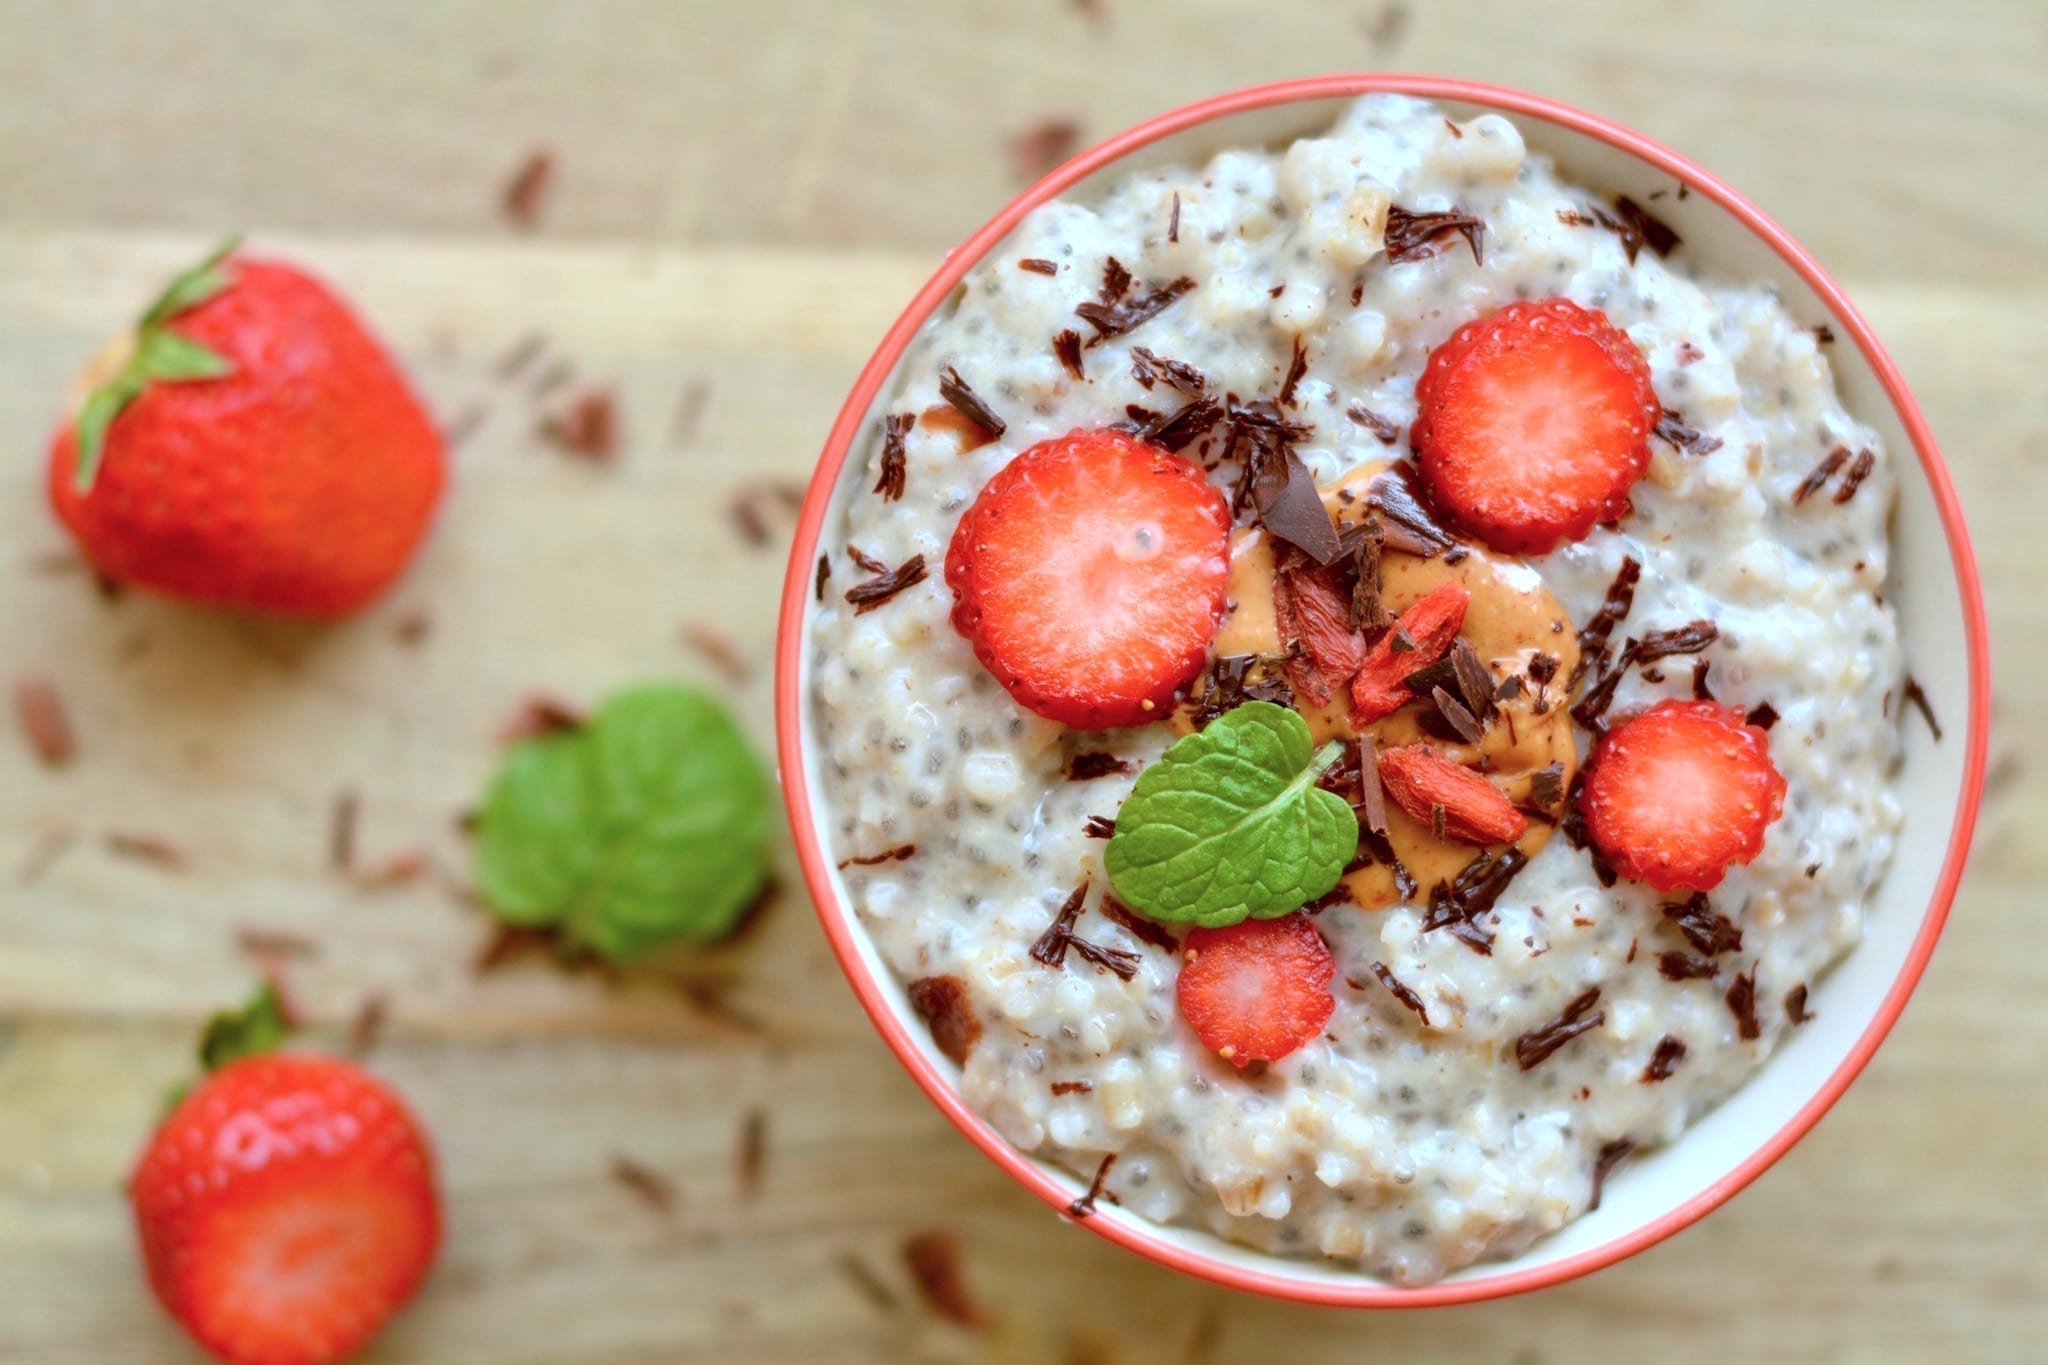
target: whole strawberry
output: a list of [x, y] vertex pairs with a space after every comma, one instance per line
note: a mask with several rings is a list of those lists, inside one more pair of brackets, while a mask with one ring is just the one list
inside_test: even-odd
[[391, 1090], [347, 1061], [308, 1054], [256, 1054], [227, 1059], [179, 1102], [151, 1139], [131, 1178], [131, 1198], [150, 1283], [161, 1303], [203, 1347], [231, 1365], [316, 1365], [341, 1360], [365, 1345], [418, 1289], [433, 1260], [442, 1231], [432, 1155], [416, 1120]]
[[359, 609], [395, 580], [422, 539], [445, 481], [444, 446], [433, 423], [383, 349], [345, 305], [320, 283], [289, 265], [232, 255], [233, 244], [176, 280], [144, 316], [134, 336], [88, 378], [94, 387], [53, 440], [48, 483], [53, 506], [92, 563], [109, 578], [204, 603], [300, 616], [337, 617]]

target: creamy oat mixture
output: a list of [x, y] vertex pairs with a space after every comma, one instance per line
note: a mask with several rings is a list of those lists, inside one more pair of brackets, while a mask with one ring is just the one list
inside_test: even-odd
[[[1882, 600], [1894, 475], [1875, 435], [1844, 412], [1816, 337], [1763, 288], [1723, 282], [1617, 228], [1613, 204], [1565, 181], [1498, 115], [1455, 124], [1429, 103], [1377, 95], [1357, 102], [1327, 135], [1128, 179], [1093, 204], [1046, 204], [976, 271], [910, 350], [887, 412], [921, 415], [905, 439], [900, 500], [866, 491], [882, 476], [880, 432], [846, 524], [826, 531], [832, 575], [813, 610], [812, 713], [834, 857], [904, 856], [844, 868], [853, 909], [904, 981], [956, 977], [982, 1030], [965, 1062], [962, 1092], [1012, 1143], [1089, 1175], [1114, 1152], [1106, 1191], [1126, 1209], [1282, 1253], [1330, 1257], [1401, 1284], [1425, 1284], [1474, 1261], [1512, 1255], [1589, 1207], [1603, 1155], [1669, 1141], [1758, 1067], [1791, 1026], [1786, 999], [1852, 946], [1899, 827], [1893, 706], [1903, 675], [1895, 616]], [[1587, 853], [1554, 836], [1493, 907], [1490, 957], [1424, 924], [1427, 892], [1387, 909], [1333, 905], [1315, 918], [1337, 959], [1336, 1012], [1324, 1035], [1255, 1075], [1208, 1054], [1175, 1010], [1177, 958], [1101, 915], [1103, 842], [1086, 831], [1090, 816], [1114, 816], [1135, 774], [1068, 780], [1072, 755], [1106, 750], [1141, 767], [1175, 738], [1165, 725], [1078, 736], [1017, 706], [953, 631], [940, 569], [958, 516], [1003, 464], [1037, 441], [1183, 401], [1133, 375], [1133, 346], [1199, 367], [1220, 391], [1272, 396], [1301, 341], [1308, 363], [1289, 416], [1314, 428], [1295, 449], [1323, 485], [1368, 461], [1402, 457], [1423, 361], [1457, 326], [1506, 302], [1553, 295], [1601, 309], [1646, 355], [1661, 402], [1701, 435], [1689, 452], [1659, 438], [1629, 518], [1530, 562], [1577, 628], [1590, 621], [1626, 556], [1641, 561], [1641, 583], [1614, 640], [1705, 618], [1718, 624], [1707, 685], [1722, 702], [1776, 710], [1769, 749], [1790, 790], [1759, 858], [1731, 870], [1710, 900], [1743, 934], [1709, 979], [1666, 980], [1659, 956], [1689, 947], [1658, 909], [1676, 898], [1627, 882], [1604, 887]], [[1185, 274], [1197, 287], [1128, 333], [1085, 348], [1077, 382], [1052, 344], [1097, 293], [1113, 256], [1145, 291]], [[1454, 209], [1484, 221], [1483, 265], [1455, 234], [1425, 258], [1390, 263], [1381, 236], [1389, 202], [1413, 214]], [[1071, 956], [1058, 969], [1027, 954], [1083, 878], [1095, 884], [1075, 933], [1139, 957], [1130, 981]], [[1514, 1063], [1514, 1042], [1596, 986], [1603, 1022], [1527, 1072]], [[865, 578], [848, 545], [892, 568], [921, 553], [930, 576], [861, 614], [842, 595]], [[1693, 658], [1674, 658], [1621, 682], [1616, 709], [1693, 693]], [[950, 366], [1007, 428], [976, 449], [939, 390]], [[1801, 502], [1797, 487], [1835, 447], [1875, 453], [1860, 489], [1836, 502], [1846, 468]], [[1745, 1040], [1729, 989], [1752, 973], [1758, 1036]], [[1421, 999], [1428, 1025], [1375, 978], [1375, 963]], [[1685, 1049], [1661, 1082], [1645, 1078], [1664, 1039]], [[1383, 444], [1352, 407], [1401, 426], [1398, 444]]]

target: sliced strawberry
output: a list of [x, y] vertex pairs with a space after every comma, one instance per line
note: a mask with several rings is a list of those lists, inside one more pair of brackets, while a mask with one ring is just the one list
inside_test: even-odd
[[1392, 748], [1379, 755], [1379, 772], [1384, 790], [1407, 815], [1435, 830], [1440, 808], [1443, 834], [1449, 838], [1480, 845], [1515, 842], [1527, 829], [1527, 820], [1503, 793], [1478, 772], [1452, 762], [1422, 746]]
[[1034, 446], [1017, 456], [986, 485], [957, 527], [946, 558], [946, 580], [956, 596], [952, 622], [985, 666], [1022, 706], [1074, 728], [1096, 730], [1162, 719], [1176, 692], [1200, 670], [1224, 611], [1230, 517], [1226, 500], [1206, 481], [1201, 466], [1116, 431], [1078, 431]]
[[1318, 1035], [1336, 1008], [1329, 986], [1335, 971], [1334, 959], [1309, 917], [1296, 912], [1278, 919], [1250, 919], [1222, 928], [1195, 928], [1185, 937], [1177, 991], [1180, 1010], [1206, 1047], [1237, 1066], [1282, 1058]]
[[1430, 355], [1416, 390], [1418, 413], [1410, 434], [1421, 468], [1438, 501], [1461, 526], [1497, 550], [1513, 553], [1546, 553], [1560, 540], [1576, 540], [1626, 509], [1629, 489], [1649, 468], [1648, 436], [1662, 413], [1647, 364], [1637, 346], [1600, 312], [1558, 298], [1510, 304], [1462, 327]]
[[234, 1365], [322, 1365], [354, 1353], [412, 1296], [427, 1273], [441, 1234], [432, 1157], [416, 1122], [395, 1094], [348, 1062], [279, 1053], [233, 1061], [203, 1080], [162, 1123], [133, 1174], [130, 1190], [150, 1282], [162, 1304], [206, 1349]]
[[[1396, 626], [1373, 644], [1351, 686], [1351, 713], [1354, 724], [1362, 726], [1389, 715], [1413, 699], [1413, 693], [1405, 686], [1405, 678], [1443, 658], [1462, 626], [1470, 598], [1466, 587], [1452, 579], [1440, 585], [1401, 613]], [[1414, 648], [1396, 648], [1405, 642]]]
[[1730, 865], [1749, 863], [1761, 850], [1767, 827], [1780, 816], [1787, 784], [1772, 763], [1766, 731], [1745, 723], [1742, 710], [1708, 701], [1666, 700], [1608, 730], [1593, 746], [1579, 805], [1588, 837], [1619, 875], [1646, 883], [1660, 891], [1714, 889]]
[[1318, 566], [1304, 559], [1277, 572], [1274, 579], [1274, 605], [1283, 643], [1296, 642], [1302, 647], [1299, 655], [1290, 654], [1284, 671], [1293, 690], [1315, 705], [1323, 705], [1354, 676], [1364, 661], [1368, 648], [1364, 632], [1351, 628], [1351, 596], [1335, 566]]

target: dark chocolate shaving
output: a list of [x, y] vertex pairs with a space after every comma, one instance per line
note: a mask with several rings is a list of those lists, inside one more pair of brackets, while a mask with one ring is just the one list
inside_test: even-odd
[[1078, 382], [1085, 379], [1082, 357], [1082, 343], [1078, 332], [1071, 329], [1063, 329], [1053, 337], [1053, 348], [1064, 369]]
[[1091, 1082], [1083, 1080], [1076, 1081], [1060, 1081], [1052, 1082], [1050, 1086], [1051, 1094], [1056, 1097], [1071, 1094], [1081, 1094], [1092, 1093], [1094, 1087]]
[[1175, 191], [1172, 197], [1167, 238], [1170, 243], [1178, 243], [1181, 212], [1181, 198], [1179, 192]]
[[1669, 1078], [1673, 1073], [1678, 1063], [1686, 1057], [1688, 1050], [1684, 1042], [1673, 1035], [1664, 1035], [1657, 1044], [1642, 1076], [1643, 1084], [1654, 1084]]
[[620, 1152], [613, 1156], [609, 1168], [611, 1178], [653, 1211], [665, 1216], [674, 1214], [681, 1195], [675, 1182], [663, 1173]]
[[1742, 932], [1730, 919], [1712, 909], [1706, 895], [1695, 891], [1686, 901], [1662, 905], [1663, 918], [1673, 925], [1696, 951], [1710, 958], [1723, 953], [1739, 951], [1742, 945]]
[[1875, 454], [1868, 448], [1859, 450], [1837, 487], [1832, 500], [1838, 505], [1848, 502], [1875, 467]]
[[822, 603], [826, 584], [831, 576], [832, 570], [829, 554], [821, 554], [818, 560], [815, 578], [815, 586], [814, 591], [816, 600]]
[[1716, 700], [1708, 685], [1708, 677], [1711, 661], [1703, 657], [1695, 660], [1692, 681], [1692, 695], [1695, 700], [1704, 701]]
[[846, 601], [855, 606], [857, 615], [876, 609], [903, 591], [926, 579], [926, 567], [923, 554], [918, 554], [899, 566], [855, 585], [847, 590], [844, 595]]
[[1597, 1154], [1592, 1174], [1592, 1187], [1587, 1211], [1591, 1212], [1599, 1208], [1607, 1178], [1637, 1150], [1637, 1144], [1631, 1139], [1624, 1138], [1608, 1142], [1602, 1146]]
[[[1384, 791], [1378, 769], [1378, 759], [1375, 735], [1368, 733], [1360, 736], [1356, 744], [1360, 774], [1361, 800], [1359, 814], [1362, 831], [1384, 843], [1388, 831]], [[1398, 866], [1398, 862], [1389, 858], [1393, 865]]]
[[1450, 549], [1455, 543], [1455, 538], [1428, 509], [1421, 494], [1417, 471], [1409, 463], [1401, 462], [1390, 466], [1372, 480], [1366, 495], [1367, 504], [1382, 514], [1388, 524], [1385, 533], [1387, 546], [1426, 558]]
[[1158, 315], [1196, 287], [1196, 280], [1184, 274], [1149, 292], [1128, 294], [1131, 278], [1128, 272], [1113, 257], [1105, 266], [1105, 283], [1099, 300], [1083, 302], [1074, 311], [1095, 330], [1087, 345], [1093, 346], [1108, 338], [1128, 333]]
[[1597, 224], [1617, 234], [1631, 266], [1635, 263], [1641, 249], [1647, 245], [1658, 257], [1666, 256], [1682, 242], [1672, 229], [1628, 197], [1620, 196], [1614, 202], [1615, 212], [1611, 214], [1596, 205], [1590, 211]]
[[1850, 452], [1846, 446], [1838, 445], [1827, 453], [1817, 465], [1811, 470], [1794, 491], [1792, 501], [1794, 505], [1802, 504], [1823, 487], [1849, 458]]
[[1452, 664], [1458, 693], [1479, 725], [1484, 728], [1494, 713], [1495, 680], [1490, 669], [1479, 657], [1475, 649], [1462, 637], [1457, 637], [1446, 656]]
[[1375, 977], [1399, 1003], [1417, 1015], [1426, 1026], [1429, 1022], [1426, 1005], [1415, 992], [1399, 980], [1384, 963], [1374, 962], [1371, 969]]
[[1785, 1008], [1790, 1024], [1801, 1025], [1808, 1022], [1817, 1016], [1807, 1008], [1809, 989], [1805, 983], [1800, 983], [1789, 991], [1785, 999]]
[[1629, 638], [1611, 669], [1605, 671], [1572, 710], [1573, 719], [1587, 730], [1598, 730], [1620, 682], [1631, 667], [1651, 664], [1674, 655], [1697, 654], [1719, 639], [1719, 628], [1713, 621], [1702, 618], [1676, 628], [1650, 631], [1640, 638]]
[[1084, 879], [1061, 907], [1053, 922], [1029, 950], [1031, 957], [1048, 966], [1063, 968], [1069, 947], [1096, 967], [1109, 970], [1127, 982], [1135, 976], [1139, 963], [1137, 955], [1118, 949], [1106, 949], [1077, 937], [1072, 930], [1084, 906], [1089, 883]]
[[1097, 1200], [1104, 1195], [1106, 1180], [1117, 1159], [1117, 1154], [1113, 1152], [1103, 1157], [1096, 1170], [1087, 1192], [1068, 1206], [1067, 1215], [1076, 1219], [1085, 1219], [1094, 1213]]
[[1631, 555], [1624, 559], [1599, 608], [1578, 633], [1580, 656], [1565, 686], [1567, 696], [1575, 691], [1584, 675], [1596, 665], [1604, 665], [1610, 654], [1608, 641], [1614, 628], [1630, 611], [1642, 564]]
[[1294, 705], [1293, 692], [1283, 676], [1276, 672], [1264, 672], [1256, 682], [1246, 681], [1258, 659], [1254, 654], [1216, 656], [1200, 677], [1201, 688], [1191, 694], [1196, 704], [1190, 718], [1196, 729], [1202, 729], [1217, 717], [1247, 701], [1263, 700], [1290, 707]]
[[1725, 995], [1725, 1002], [1736, 1019], [1740, 1038], [1750, 1041], [1759, 1038], [1761, 1030], [1755, 1007], [1756, 968], [1754, 963], [1748, 972], [1737, 975]]
[[849, 544], [846, 548], [849, 556], [859, 568], [870, 574], [882, 574], [890, 571], [885, 563], [861, 550], [859, 547]]
[[1439, 714], [1458, 738], [1469, 744], [1478, 744], [1483, 737], [1483, 729], [1474, 715], [1462, 702], [1452, 696], [1440, 685], [1431, 689], [1431, 696]]
[[1291, 361], [1276, 400], [1279, 407], [1296, 407], [1296, 393], [1300, 380], [1305, 376], [1307, 369], [1307, 351], [1302, 340], [1298, 334], [1293, 340]]
[[1141, 438], [1170, 451], [1178, 452], [1207, 433], [1224, 417], [1224, 406], [1216, 400], [1204, 397], [1195, 399], [1168, 416], [1164, 421], [1147, 427], [1139, 433]]
[[1392, 445], [1397, 441], [1401, 430], [1400, 424], [1385, 417], [1360, 403], [1355, 403], [1346, 409], [1346, 417], [1366, 428], [1383, 444]]
[[917, 844], [907, 843], [876, 854], [850, 857], [839, 862], [837, 866], [840, 871], [850, 866], [871, 866], [893, 861], [902, 861], [914, 856], [917, 851]]
[[1529, 799], [1533, 804], [1547, 813], [1555, 812], [1564, 795], [1563, 766], [1561, 762], [1555, 762], [1530, 774]]
[[1485, 227], [1482, 219], [1454, 211], [1422, 213], [1413, 213], [1391, 204], [1387, 211], [1384, 235], [1384, 248], [1389, 261], [1398, 264], [1434, 256], [1444, 249], [1451, 234], [1462, 235], [1470, 248], [1475, 264], [1483, 264]]
[[765, 1110], [753, 1108], [743, 1116], [736, 1151], [736, 1185], [741, 1198], [751, 1198], [758, 1190], [766, 1164], [768, 1119]]
[[1751, 707], [1745, 715], [1745, 723], [1767, 731], [1771, 729], [1780, 720], [1780, 715], [1773, 705], [1766, 701]]
[[957, 1065], [963, 1066], [982, 1033], [982, 1027], [972, 1007], [965, 982], [954, 976], [937, 976], [911, 981], [905, 989], [913, 1008], [926, 1023], [939, 1050]]
[[1712, 958], [1674, 951], [1659, 954], [1658, 973], [1666, 979], [1674, 982], [1692, 979], [1710, 979], [1717, 973]]
[[1112, 895], [1105, 893], [1097, 907], [1104, 917], [1121, 926], [1142, 942], [1171, 954], [1179, 951], [1179, 942], [1166, 928], [1136, 913]]
[[986, 432], [990, 439], [999, 438], [1006, 430], [1006, 424], [987, 405], [960, 376], [954, 367], [948, 366], [941, 374], [938, 388], [941, 398]]
[[1590, 1013], [1600, 998], [1600, 989], [1594, 986], [1573, 998], [1556, 1018], [1520, 1035], [1514, 1045], [1515, 1059], [1521, 1070], [1528, 1071], [1540, 1064], [1573, 1039], [1604, 1023], [1604, 1011]]
[[1678, 412], [1668, 408], [1663, 410], [1654, 430], [1654, 434], [1680, 450], [1695, 456], [1705, 455], [1721, 448], [1723, 443], [1720, 438], [1704, 434], [1686, 424]]
[[1492, 908], [1509, 883], [1528, 864], [1528, 856], [1512, 846], [1497, 855], [1487, 849], [1470, 861], [1449, 884], [1438, 882], [1431, 890], [1429, 909], [1422, 930], [1449, 929], [1456, 938], [1484, 956], [1490, 956], [1494, 935], [1477, 921]]
[[1282, 445], [1276, 458], [1262, 460], [1263, 472], [1253, 482], [1253, 499], [1261, 523], [1274, 537], [1289, 542], [1319, 564], [1328, 565], [1342, 553], [1338, 533], [1309, 471], [1292, 449]]
[[873, 491], [880, 494], [887, 501], [899, 500], [904, 492], [907, 466], [905, 447], [905, 440], [916, 420], [913, 414], [887, 414], [884, 419], [884, 439], [879, 477]]
[[1122, 775], [1136, 771], [1133, 764], [1110, 753], [1101, 751], [1092, 751], [1076, 754], [1069, 762], [1066, 773], [1067, 781], [1085, 781], [1113, 775]]
[[1083, 829], [1086, 837], [1105, 840], [1113, 837], [1115, 833], [1115, 822], [1113, 818], [1099, 815], [1089, 815]]
[[1055, 276], [1059, 270], [1056, 263], [1050, 260], [1042, 258], [1026, 258], [1018, 261], [1018, 268], [1027, 272], [1048, 276]]
[[1349, 623], [1352, 629], [1373, 636], [1389, 627], [1395, 619], [1383, 603], [1381, 560], [1384, 538], [1383, 528], [1376, 514], [1368, 513], [1361, 524], [1362, 533], [1356, 537], [1354, 556], [1355, 577], [1350, 607]]
[[1189, 397], [1198, 397], [1206, 392], [1210, 380], [1202, 371], [1187, 363], [1159, 355], [1145, 347], [1137, 346], [1132, 348], [1132, 362], [1134, 377], [1149, 390], [1157, 380], [1163, 380], [1174, 389]]
[[1943, 737], [1943, 730], [1936, 718], [1926, 693], [1915, 677], [1909, 673], [1904, 677], [1903, 690], [1904, 701], [1917, 709], [1928, 726], [1934, 740], [1938, 743]]

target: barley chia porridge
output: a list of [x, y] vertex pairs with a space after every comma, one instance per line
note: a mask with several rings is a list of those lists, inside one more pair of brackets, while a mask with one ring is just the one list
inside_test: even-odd
[[[1091, 1177], [1124, 1209], [1279, 1253], [1323, 1257], [1410, 1286], [1523, 1248], [1592, 1207], [1608, 1171], [1633, 1150], [1667, 1142], [1737, 1087], [1805, 1016], [1805, 987], [1853, 945], [1898, 831], [1896, 702], [1904, 682], [1896, 618], [1883, 599], [1894, 475], [1876, 435], [1843, 410], [1816, 331], [1795, 321], [1770, 290], [1701, 273], [1654, 211], [1566, 183], [1502, 116], [1453, 121], [1428, 102], [1374, 95], [1355, 102], [1326, 135], [1129, 177], [1093, 202], [1044, 204], [974, 271], [908, 349], [843, 527], [827, 529], [812, 615], [811, 696], [823, 809], [853, 910], [962, 1070], [961, 1092], [1011, 1143]], [[1201, 670], [1149, 724], [1081, 731], [1020, 706], [949, 620], [956, 598], [940, 571], [961, 518], [996, 474], [1038, 442], [1110, 427], [1179, 453], [1232, 503], [1227, 610]], [[1285, 1056], [1241, 1066], [1204, 1044], [1176, 1001], [1187, 924], [1156, 923], [1112, 899], [1104, 841], [1136, 782], [1181, 737], [1246, 696], [1289, 701], [1343, 750], [1321, 781], [1358, 811], [1361, 838], [1338, 886], [1307, 908], [1334, 965], [1332, 1013]], [[1437, 516], [1408, 451], [1425, 361], [1461, 327], [1514, 302], [1560, 298], [1601, 313], [1640, 350], [1662, 414], [1625, 506], [1545, 553], [1506, 554]], [[1617, 875], [1575, 808], [1594, 737], [1665, 698], [1734, 706], [1783, 781], [1782, 813], [1705, 895]], [[1458, 644], [1404, 708], [1368, 727], [1315, 700], [1317, 656], [1299, 640], [1305, 561], [1267, 496], [1290, 468], [1312, 475], [1339, 534], [1367, 630], [1454, 580], [1470, 595]], [[1505, 794], [1526, 833], [1458, 840], [1436, 796], [1415, 810], [1362, 732], [1379, 748], [1447, 754]], [[1353, 555], [1370, 519], [1376, 556]]]

